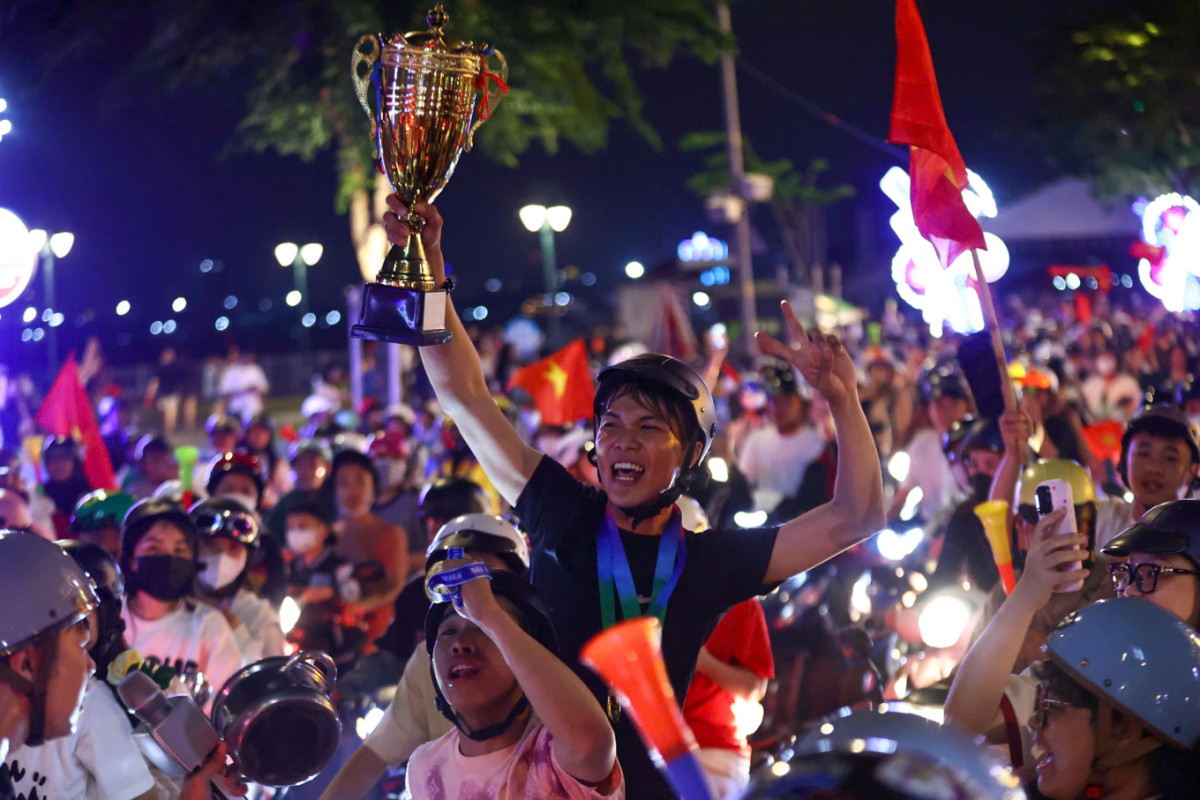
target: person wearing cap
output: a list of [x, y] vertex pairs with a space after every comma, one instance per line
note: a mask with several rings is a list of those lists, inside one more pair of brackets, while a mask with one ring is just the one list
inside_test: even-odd
[[930, 425], [915, 432], [905, 447], [910, 463], [907, 475], [901, 481], [892, 500], [889, 517], [899, 513], [912, 491], [920, 487], [921, 493], [919, 516], [929, 521], [943, 508], [954, 505], [961, 497], [947, 458], [942, 448], [942, 440], [949, 432], [953, 424], [971, 413], [973, 403], [965, 378], [957, 369], [940, 368], [930, 373], [922, 384], [922, 397], [927, 408]]
[[987, 500], [992, 480], [1002, 457], [1004, 446], [996, 420], [970, 418], [961, 441], [955, 445], [950, 438], [956, 433], [953, 427], [947, 437], [945, 451], [959, 487], [970, 493], [954, 509], [945, 524], [945, 532], [935, 571], [930, 577], [930, 587], [958, 584], [965, 578], [985, 593], [991, 591], [999, 576], [991, 548], [981, 522], [974, 512], [975, 506]]
[[[1099, 550], [1153, 506], [1180, 498], [1190, 490], [1200, 470], [1200, 446], [1184, 412], [1176, 406], [1164, 403], [1148, 406], [1130, 421], [1122, 437], [1118, 472], [1133, 499], [1105, 496], [1097, 498], [1094, 547]], [[1023, 467], [1032, 426], [1028, 414], [1019, 412], [1002, 414], [1000, 423], [1006, 449], [990, 491], [990, 499], [1010, 500]]]
[[[792, 348], [760, 332], [757, 342], [766, 354], [785, 360], [828, 402], [836, 424], [840, 460], [833, 500], [778, 527], [685, 533], [674, 500], [699, 478], [716, 428], [716, 408], [709, 388], [694, 368], [668, 356], [645, 353], [601, 371], [594, 404], [596, 436], [594, 454], [603, 491], [583, 486], [552, 459], [525, 444], [491, 397], [479, 358], [451, 303], [447, 307], [448, 344], [420, 347], [422, 363], [440, 401], [503, 498], [511, 504], [532, 541], [533, 581], [552, 609], [564, 659], [588, 685], [614, 721], [621, 765], [627, 776], [630, 798], [667, 798], [673, 794], [651, 762], [637, 734], [601, 681], [578, 662], [579, 649], [591, 636], [621, 620], [649, 613], [663, 619], [663, 660], [677, 696], [685, 696], [700, 650], [723, 613], [737, 603], [770, 590], [775, 583], [812, 567], [873, 534], [884, 525], [880, 464], [858, 396], [855, 364], [836, 338], [805, 330], [788, 304], [781, 305], [786, 328], [797, 346]], [[419, 234], [437, 282], [445, 279], [441, 248], [442, 217], [431, 205], [419, 204], [412, 210], [427, 221]], [[392, 242], [407, 241], [410, 231], [397, 214], [407, 213], [398, 197], [392, 195], [384, 224]]]
[[1151, 509], [1134, 524], [1103, 547], [1103, 554], [1115, 560], [1108, 567], [1117, 597], [1133, 597], [1145, 599], [1176, 615], [1194, 628], [1200, 629], [1200, 500], [1184, 499], [1163, 503]]
[[197, 571], [199, 540], [194, 524], [181, 506], [164, 498], [151, 498], [135, 504], [127, 514], [123, 525], [120, 564], [129, 596], [121, 615], [126, 625], [126, 641], [148, 662], [172, 667], [179, 674], [202, 672], [218, 688], [243, 665], [242, 654], [232, 629], [220, 611], [196, 601], [192, 594], [192, 584]]
[[266, 530], [282, 541], [286, 530], [286, 518], [292, 506], [299, 503], [318, 503], [329, 518], [336, 516], [336, 508], [331, 490], [325, 485], [333, 455], [327, 446], [314, 440], [302, 440], [290, 446], [289, 451], [293, 488], [279, 499], [267, 514], [265, 522]]
[[[451, 723], [440, 711], [430, 665], [430, 654], [422, 645], [429, 602], [424, 582], [435, 566], [446, 560], [450, 547], [462, 547], [467, 558], [484, 564], [494, 573], [503, 570], [527, 579], [530, 557], [524, 535], [508, 521], [479, 510], [445, 521], [429, 543], [425, 570], [409, 582], [400, 598], [419, 593], [419, 598], [405, 604], [405, 616], [398, 615], [386, 635], [378, 640], [379, 652], [366, 656], [350, 674], [339, 681], [339, 689], [345, 693], [365, 693], [380, 682], [369, 664], [385, 654], [403, 670], [393, 698], [378, 725], [338, 773], [322, 795], [322, 800], [356, 799], [364, 797], [389, 767], [394, 769], [405, 762], [419, 745], [435, 740], [452, 729]], [[431, 512], [447, 512], [447, 502], [456, 499], [460, 508], [469, 495], [450, 494], [456, 487], [444, 487], [426, 509]], [[404, 659], [394, 655], [405, 651]]]
[[808, 467], [824, 450], [825, 440], [807, 421], [808, 403], [802, 395], [790, 365], [768, 367], [762, 371], [768, 394], [769, 424], [749, 434], [738, 459], [738, 466], [753, 488], [756, 508], [771, 512], [784, 501], [796, 495]]
[[38, 487], [37, 492], [53, 501], [54, 509], [52, 518], [56, 538], [63, 538], [68, 534], [70, 517], [80, 498], [94, 490], [84, 473], [81, 446], [71, 437], [48, 436], [43, 444], [42, 459], [46, 472], [46, 478]]
[[1129, 597], [1096, 602], [1064, 620], [1045, 646], [1045, 660], [1034, 666], [1035, 700], [1029, 723], [1034, 733], [1038, 792], [1049, 800], [1133, 799], [1190, 800], [1197, 796], [1200, 779], [1200, 638], [1188, 624], [1153, 604]]

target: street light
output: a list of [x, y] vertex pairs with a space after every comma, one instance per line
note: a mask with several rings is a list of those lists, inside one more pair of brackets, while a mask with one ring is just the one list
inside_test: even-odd
[[[547, 207], [537, 204], [524, 206], [518, 213], [522, 223], [527, 230], [539, 233], [542, 253], [545, 293], [548, 298], [555, 294], [558, 285], [555, 250], [554, 233], [566, 231], [572, 217], [572, 209], [562, 205]], [[550, 307], [549, 312], [550, 340], [553, 347], [561, 344], [560, 325], [557, 313]]]
[[[290, 267], [294, 269], [295, 290], [289, 293], [287, 298], [289, 307], [299, 305], [302, 320], [309, 312], [309, 304], [307, 280], [307, 267], [317, 265], [323, 254], [323, 244], [311, 243], [300, 246], [291, 242], [284, 242], [276, 246], [274, 252], [277, 262], [284, 268]], [[301, 333], [302, 349], [309, 350], [310, 336], [307, 326], [303, 326]], [[294, 297], [297, 302], [291, 302]]]
[[[66, 257], [73, 248], [75, 237], [73, 233], [65, 232], [50, 233], [41, 229], [30, 230], [31, 244], [41, 254], [44, 279], [46, 309], [53, 313], [55, 302], [54, 268], [56, 259]], [[47, 366], [53, 371], [57, 366], [57, 326], [50, 326], [47, 336]]]

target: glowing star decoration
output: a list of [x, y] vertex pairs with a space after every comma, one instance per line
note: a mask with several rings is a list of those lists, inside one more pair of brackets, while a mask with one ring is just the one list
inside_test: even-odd
[[25, 224], [11, 211], [0, 208], [0, 307], [4, 307], [16, 301], [25, 290], [34, 272], [38, 251]]
[[[941, 268], [935, 249], [919, 232], [914, 221], [910, 201], [910, 177], [904, 169], [893, 166], [880, 181], [880, 188], [898, 207], [889, 222], [902, 243], [892, 261], [892, 275], [899, 295], [909, 304], [920, 311], [934, 336], [941, 336], [945, 326], [963, 334], [982, 330], [984, 322], [970, 253], [963, 253], [945, 271]], [[1008, 248], [995, 234], [984, 232], [987, 249], [978, 253], [987, 283], [994, 283], [1006, 273], [1010, 261]], [[969, 187], [963, 191], [964, 203], [976, 218], [997, 216], [997, 207], [993, 196], [985, 181], [968, 169]]]
[[1179, 312], [1200, 308], [1200, 205], [1192, 198], [1175, 193], [1163, 194], [1151, 202], [1140, 201], [1134, 204], [1134, 212], [1140, 214], [1142, 221], [1142, 239], [1147, 247], [1135, 246], [1134, 253], [1141, 256], [1138, 267], [1139, 276], [1144, 287], [1149, 293], [1161, 300], [1168, 311]]

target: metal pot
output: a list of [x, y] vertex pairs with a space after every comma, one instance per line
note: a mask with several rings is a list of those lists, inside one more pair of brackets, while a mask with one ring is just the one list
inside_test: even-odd
[[301, 651], [290, 657], [269, 657], [241, 669], [230, 678], [216, 696], [211, 713], [212, 722], [226, 744], [242, 775], [250, 781], [269, 786], [292, 786], [312, 779], [331, 761], [339, 742], [341, 724], [335, 707], [330, 697], [337, 677], [336, 665], [328, 655], [319, 651]]

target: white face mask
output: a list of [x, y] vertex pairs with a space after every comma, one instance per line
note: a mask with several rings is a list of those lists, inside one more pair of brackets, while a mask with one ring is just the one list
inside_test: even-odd
[[1116, 358], [1109, 354], [1105, 354], [1098, 357], [1096, 363], [1096, 367], [1099, 374], [1105, 377], [1110, 377], [1116, 372], [1117, 364]]
[[237, 555], [225, 553], [209, 555], [203, 555], [204, 569], [198, 574], [198, 579], [203, 586], [209, 589], [218, 590], [225, 588], [238, 578], [246, 566], [248, 554], [244, 551]]
[[315, 530], [303, 528], [289, 528], [286, 532], [286, 538], [287, 546], [292, 552], [300, 554], [307, 553], [318, 546], [318, 534]]

